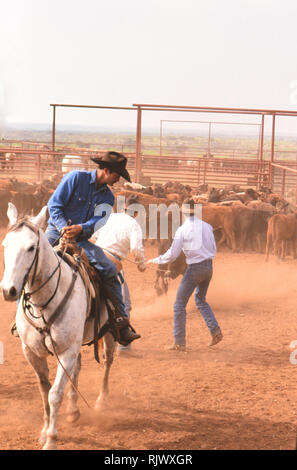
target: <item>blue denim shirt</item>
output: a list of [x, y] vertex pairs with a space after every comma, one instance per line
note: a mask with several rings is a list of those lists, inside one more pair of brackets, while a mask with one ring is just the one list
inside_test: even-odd
[[83, 229], [77, 240], [82, 240], [90, 238], [94, 232], [105, 224], [112, 210], [114, 202], [114, 195], [106, 184], [97, 189], [97, 170], [91, 171], [79, 171], [75, 170], [70, 172], [65, 175], [48, 202], [48, 209], [50, 217], [48, 223], [49, 228], [53, 227], [60, 231], [64, 227], [66, 226], [69, 219], [72, 221], [72, 225], [81, 225]]

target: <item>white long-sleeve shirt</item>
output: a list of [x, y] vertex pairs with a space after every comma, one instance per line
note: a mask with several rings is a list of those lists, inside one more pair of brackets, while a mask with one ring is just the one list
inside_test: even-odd
[[97, 245], [111, 253], [116, 255], [122, 259], [124, 259], [128, 256], [129, 252], [133, 253], [134, 257], [137, 262], [145, 262], [145, 258], [142, 237], [142, 231], [138, 222], [132, 217], [125, 213], [111, 213], [105, 225], [94, 234], [94, 238], [96, 238], [96, 245]]
[[216, 253], [216, 245], [212, 226], [198, 218], [190, 216], [177, 230], [171, 246], [166, 253], [150, 261], [156, 264], [165, 264], [175, 260], [183, 250], [186, 257], [186, 261], [187, 265], [201, 262], [208, 259], [213, 259]]

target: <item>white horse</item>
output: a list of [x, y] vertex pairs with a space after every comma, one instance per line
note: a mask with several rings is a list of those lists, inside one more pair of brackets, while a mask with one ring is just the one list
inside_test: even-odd
[[[80, 415], [77, 403], [77, 385], [81, 362], [80, 350], [83, 343], [87, 343], [93, 340], [93, 320], [86, 322], [87, 312], [87, 295], [83, 281], [78, 274], [75, 283], [72, 268], [56, 254], [41, 228], [46, 220], [46, 206], [33, 218], [26, 217], [18, 220], [17, 208], [9, 202], [7, 214], [10, 222], [10, 226], [3, 242], [5, 267], [1, 286], [4, 298], [8, 301], [15, 301], [22, 297], [18, 304], [16, 319], [17, 330], [21, 339], [24, 355], [32, 366], [38, 378], [44, 409], [44, 423], [40, 437], [40, 442], [44, 449], [55, 449], [57, 434], [56, 424], [57, 416], [69, 375], [72, 381], [68, 395], [68, 422], [75, 422]], [[111, 333], [107, 332], [104, 336], [104, 377], [101, 391], [94, 407], [100, 409], [108, 393], [108, 377], [113, 358], [115, 342]], [[48, 378], [49, 372], [46, 357], [51, 353], [57, 355], [59, 360], [55, 379], [52, 386]], [[106, 308], [101, 308], [100, 327], [107, 323], [108, 317]], [[74, 281], [73, 288], [67, 301], [63, 301], [70, 286]], [[51, 326], [51, 320], [57, 310], [61, 312]]]

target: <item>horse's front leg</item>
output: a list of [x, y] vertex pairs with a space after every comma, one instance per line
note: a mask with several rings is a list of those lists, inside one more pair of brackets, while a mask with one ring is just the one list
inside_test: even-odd
[[[77, 392], [73, 386], [71, 384], [68, 394], [68, 400], [67, 415], [68, 413], [67, 420], [68, 422], [73, 423], [78, 420], [80, 416], [80, 412], [78, 407], [77, 405], [77, 401], [78, 397]], [[81, 367], [81, 353], [79, 353], [75, 367], [71, 378], [74, 385], [77, 389], [78, 383], [78, 378]]]
[[48, 395], [51, 385], [48, 379], [49, 372], [47, 362], [45, 358], [40, 358], [33, 353], [28, 347], [23, 344], [23, 349], [24, 355], [33, 368], [36, 374], [39, 381], [39, 385], [40, 391], [42, 397], [44, 410], [44, 424], [40, 436], [39, 441], [41, 445], [44, 445], [46, 440], [46, 435], [49, 423], [49, 419], [50, 411], [48, 400]]
[[[78, 346], [74, 346], [59, 355], [59, 362], [54, 383], [49, 392], [48, 397], [49, 405], [50, 409], [49, 424], [47, 429], [45, 446], [43, 446], [43, 450], [55, 450], [56, 446], [57, 430], [56, 426], [58, 413], [63, 398], [64, 392], [68, 379], [68, 375], [72, 376], [77, 363], [77, 359], [79, 354], [80, 345]], [[66, 375], [65, 369], [67, 371]]]
[[103, 338], [104, 346], [104, 374], [103, 381], [100, 393], [96, 401], [95, 405], [95, 409], [99, 410], [103, 408], [104, 404], [105, 404], [108, 393], [108, 382], [110, 369], [113, 362], [114, 353], [115, 347], [115, 342], [112, 334], [108, 332]]

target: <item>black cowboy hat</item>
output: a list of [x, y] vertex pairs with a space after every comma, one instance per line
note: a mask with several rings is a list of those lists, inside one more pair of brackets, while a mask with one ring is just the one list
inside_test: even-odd
[[98, 168], [107, 168], [114, 172], [118, 174], [131, 183], [130, 175], [126, 169], [127, 161], [126, 157], [120, 153], [112, 151], [108, 151], [102, 158], [92, 158], [90, 159], [100, 166]]

